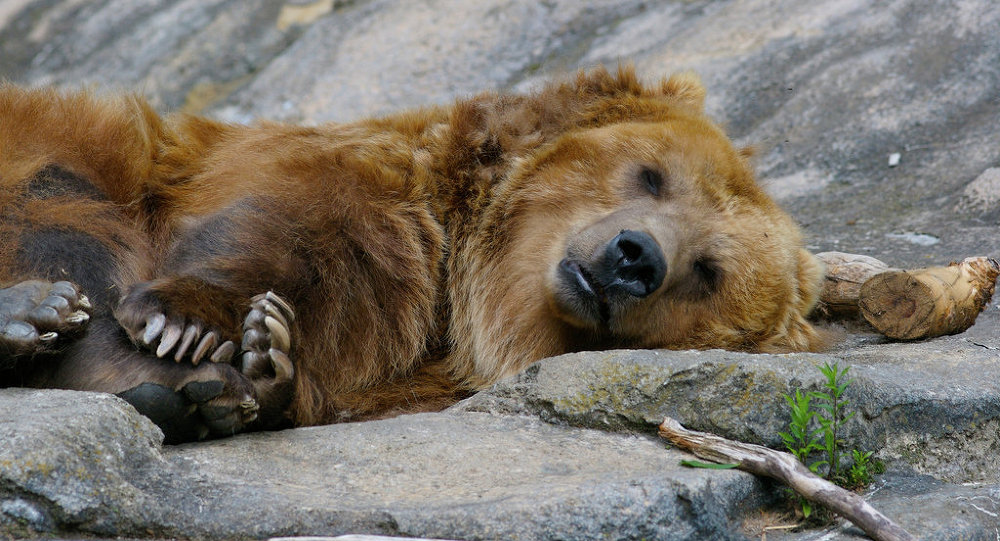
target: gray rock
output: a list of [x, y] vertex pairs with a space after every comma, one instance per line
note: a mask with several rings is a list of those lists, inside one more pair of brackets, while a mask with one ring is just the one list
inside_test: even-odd
[[[994, 452], [1000, 444], [1000, 353], [1000, 311], [993, 309], [967, 334], [930, 341], [904, 344], [846, 344], [841, 350], [826, 354], [757, 355], [722, 351], [623, 351], [574, 353], [539, 362], [523, 373], [453, 407], [458, 410], [534, 415], [553, 423], [623, 432], [653, 432], [666, 415], [678, 419], [687, 427], [780, 449], [784, 447], [778, 433], [788, 430], [789, 414], [783, 396], [798, 389], [818, 391], [825, 380], [818, 367], [827, 364], [849, 367], [848, 408], [858, 414], [845, 425], [846, 446], [872, 452], [891, 467], [903, 467], [954, 483], [979, 482], [1000, 483], [1000, 461]], [[975, 338], [976, 333], [989, 328], [994, 338], [987, 340]]]
[[[724, 394], [769, 400], [778, 389], [816, 384], [814, 362], [835, 359], [851, 363], [855, 389], [885, 383], [873, 359], [852, 360], [831, 356], [756, 356], [719, 352], [633, 352], [569, 355], [544, 361], [525, 374], [442, 413], [405, 416], [390, 420], [246, 435], [220, 441], [159, 448], [160, 432], [116, 397], [59, 391], [0, 390], [0, 426], [4, 432], [0, 466], [0, 531], [15, 535], [80, 530], [109, 536], [140, 535], [227, 538], [358, 533], [461, 539], [743, 539], [742, 523], [781, 497], [775, 486], [738, 471], [694, 470], [678, 467], [683, 455], [647, 433], [663, 415], [676, 415], [693, 428], [707, 423], [716, 433], [737, 433], [745, 439], [775, 440], [774, 430], [783, 427], [781, 408], [730, 400], [696, 402], [700, 395]], [[967, 375], [950, 377], [946, 366], [936, 372], [929, 362], [912, 370], [933, 375], [922, 385], [899, 384], [911, 401], [897, 400], [898, 389], [849, 393], [858, 409], [878, 412], [880, 400], [897, 408], [858, 423], [846, 438], [853, 444], [895, 440], [902, 434], [926, 435], [925, 449], [935, 448], [966, 468], [954, 475], [966, 480], [979, 460], [978, 483], [958, 485], [912, 474], [928, 464], [880, 451], [894, 472], [873, 486], [869, 499], [910, 531], [935, 534], [930, 539], [966, 539], [1000, 526], [995, 517], [1000, 494], [991, 457], [977, 456], [948, 434], [963, 433], [967, 439], [995, 437], [995, 413], [981, 407], [975, 415], [982, 427], [958, 414], [986, 385]], [[963, 354], [961, 337], [930, 342], [974, 366], [983, 381], [990, 378], [970, 349]], [[933, 407], [934, 394], [959, 387], [965, 394]], [[827, 532], [849, 540], [857, 531], [846, 525]], [[937, 407], [943, 416], [910, 414]], [[889, 415], [906, 422], [885, 422]]]
[[[539, 67], [555, 53], [577, 49], [593, 39], [594, 33], [612, 21], [642, 13], [642, 1], [605, 0], [586, 2], [559, 0], [549, 2], [490, 0], [471, 2], [460, 0], [437, 0], [430, 2], [411, 2], [396, 0], [373, 0], [352, 3], [314, 24], [297, 43], [265, 69], [246, 87], [233, 96], [235, 103], [220, 112], [225, 116], [238, 119], [256, 116], [317, 122], [346, 120], [418, 106], [444, 103], [488, 89], [508, 87]], [[314, 62], [302, 63], [302, 58], [312, 58]]]
[[159, 453], [162, 434], [157, 427], [126, 403], [110, 395], [64, 391], [5, 389], [0, 394], [0, 532], [36, 531], [49, 532], [58, 529], [78, 529], [111, 536], [121, 531], [141, 531], [155, 500], [133, 484], [137, 477], [144, 476], [147, 469], [159, 469], [166, 465]]
[[[678, 465], [684, 455], [655, 438], [558, 427], [532, 418], [468, 413], [411, 415], [379, 422], [348, 424], [242, 436], [216, 442], [159, 448], [157, 430], [118, 399], [97, 394], [56, 391], [0, 390], [0, 424], [5, 430], [0, 506], [8, 523], [45, 531], [75, 529], [106, 535], [142, 535], [200, 537], [219, 539], [289, 535], [332, 535], [352, 532], [457, 539], [684, 539], [695, 538], [736, 539], [740, 518], [773, 498], [759, 480], [743, 472], [691, 470]], [[24, 403], [47, 405], [40, 408], [24, 407]]]
[[[994, 484], [950, 485], [926, 476], [890, 474], [881, 479], [866, 492], [867, 499], [875, 507], [901, 524], [923, 541], [984, 540], [995, 539], [1000, 511], [1000, 485]], [[847, 541], [868, 539], [860, 529], [841, 519], [829, 527], [817, 530], [793, 533], [773, 530], [767, 532], [767, 539], [782, 541]]]
[[[395, 541], [435, 541], [430, 539], [411, 537], [389, 537], [382, 535], [339, 535], [336, 537], [272, 537], [269, 541]], [[448, 541], [446, 540], [436, 540], [439, 541]]]
[[197, 111], [227, 95], [252, 77], [297, 38], [303, 29], [296, 25], [280, 30], [276, 25], [282, 4], [263, 0], [153, 0], [149, 1], [119, 0], [80, 2], [67, 0], [55, 2], [15, 2], [8, 8], [0, 7], [0, 77], [31, 84], [53, 84], [73, 88], [94, 85], [99, 89], [141, 91], [156, 107]]

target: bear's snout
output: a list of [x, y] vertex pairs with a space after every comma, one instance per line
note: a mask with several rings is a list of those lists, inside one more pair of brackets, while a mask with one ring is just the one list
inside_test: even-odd
[[667, 264], [661, 248], [652, 236], [644, 232], [629, 230], [623, 230], [606, 244], [602, 262], [597, 267], [597, 274], [595, 278], [602, 286], [606, 295], [610, 297], [621, 294], [642, 298], [649, 295], [660, 287], [666, 275]]
[[567, 320], [583, 326], [608, 326], [626, 307], [634, 305], [634, 301], [647, 297], [660, 288], [665, 281], [668, 267], [665, 255], [657, 241], [648, 233], [631, 230], [622, 230], [609, 241], [598, 245], [591, 258], [581, 258], [573, 255], [575, 250], [571, 249], [557, 267], [555, 297], [559, 313]]

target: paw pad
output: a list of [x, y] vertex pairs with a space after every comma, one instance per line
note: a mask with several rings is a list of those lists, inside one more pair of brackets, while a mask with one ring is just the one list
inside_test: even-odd
[[71, 282], [61, 281], [53, 283], [40, 280], [28, 280], [0, 290], [0, 349], [15, 355], [39, 353], [51, 349], [61, 338], [81, 331], [89, 320], [92, 306], [88, 298], [80, 292]]
[[191, 380], [176, 387], [154, 382], [146, 382], [118, 394], [161, 428], [164, 433], [166, 443], [178, 443], [234, 434], [239, 432], [257, 419], [259, 407], [252, 395], [253, 390], [233, 367], [226, 365], [205, 365], [191, 370]]

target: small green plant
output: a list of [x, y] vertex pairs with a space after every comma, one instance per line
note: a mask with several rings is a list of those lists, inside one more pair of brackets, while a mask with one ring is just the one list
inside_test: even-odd
[[[789, 406], [791, 414], [791, 421], [789, 425], [789, 432], [783, 432], [779, 433], [783, 440], [787, 449], [801, 462], [806, 465], [814, 474], [822, 464], [821, 460], [808, 465], [807, 461], [808, 457], [813, 451], [821, 449], [819, 429], [812, 429], [810, 426], [817, 413], [810, 408], [811, 394], [803, 394], [800, 390], [796, 390], [793, 396], [785, 395], [784, 397]], [[795, 498], [804, 518], [809, 518], [812, 511], [811, 502], [796, 493]]]
[[872, 459], [873, 452], [865, 452], [855, 449], [852, 452], [852, 464], [846, 474], [846, 479], [845, 488], [856, 490], [866, 487], [874, 481], [874, 475], [880, 474], [885, 472], [885, 467], [883, 463], [876, 459]]
[[[815, 450], [821, 449], [819, 429], [809, 428], [817, 413], [811, 409], [810, 404], [812, 397], [809, 393], [803, 394], [800, 390], [796, 390], [794, 395], [783, 395], [790, 408], [791, 418], [789, 425], [789, 432], [779, 432], [780, 436], [783, 440], [787, 449], [803, 464], [807, 464], [807, 460], [810, 454]], [[822, 464], [817, 462], [807, 466], [815, 473]]]
[[[788, 432], [779, 433], [787, 449], [811, 471], [846, 488], [853, 489], [861, 488], [871, 483], [875, 474], [884, 473], [884, 466], [878, 461], [872, 459], [872, 452], [865, 452], [855, 449], [850, 450], [851, 467], [843, 472], [841, 465], [841, 449], [844, 443], [842, 436], [844, 426], [856, 413], [845, 411], [849, 402], [845, 395], [846, 390], [853, 381], [846, 378], [849, 367], [841, 368], [836, 364], [825, 363], [820, 369], [826, 379], [822, 390], [805, 393], [798, 389], [791, 395], [785, 394], [784, 398], [789, 407], [790, 419]], [[814, 511], [809, 501], [796, 494], [796, 501], [804, 518], [809, 519]], [[823, 454], [823, 458], [811, 460], [811, 456], [817, 453]]]
[[838, 364], [825, 363], [820, 369], [827, 380], [824, 385], [826, 391], [808, 393], [818, 401], [817, 406], [822, 412], [815, 415], [821, 427], [823, 439], [822, 448], [826, 454], [828, 468], [827, 479], [836, 482], [843, 481], [840, 469], [840, 447], [843, 442], [839, 437], [842, 426], [854, 416], [854, 411], [845, 416], [845, 410], [848, 400], [844, 397], [844, 393], [853, 380], [845, 380], [849, 367], [840, 370]]

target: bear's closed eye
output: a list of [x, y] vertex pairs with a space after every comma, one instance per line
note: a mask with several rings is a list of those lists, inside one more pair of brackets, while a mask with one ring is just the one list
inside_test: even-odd
[[717, 262], [709, 258], [702, 257], [695, 261], [693, 265], [694, 272], [700, 283], [700, 291], [706, 294], [714, 292], [718, 287], [721, 282], [721, 271]]
[[654, 196], [659, 196], [663, 190], [664, 179], [662, 174], [658, 171], [649, 167], [645, 167], [640, 170], [639, 179], [644, 189], [645, 189]]

